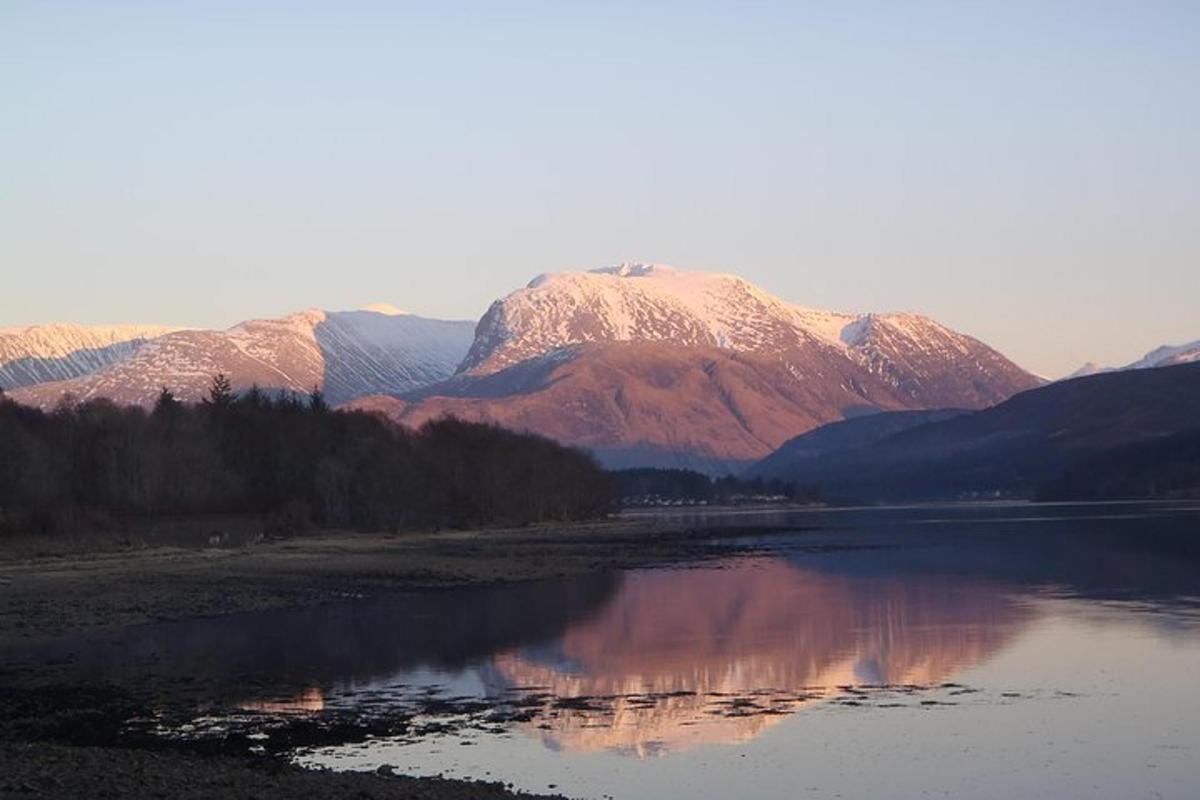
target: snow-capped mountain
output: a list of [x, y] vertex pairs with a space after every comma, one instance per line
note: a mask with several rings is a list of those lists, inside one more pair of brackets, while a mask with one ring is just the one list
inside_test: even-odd
[[596, 271], [544, 275], [492, 305], [478, 325], [475, 341], [454, 378], [399, 398], [364, 398], [354, 403], [412, 425], [446, 414], [540, 433], [589, 449], [610, 466], [685, 466], [720, 474], [765, 456], [789, 438], [826, 423], [879, 410], [986, 407], [1042, 382], [982, 343], [915, 314], [849, 314], [810, 309], [788, 303], [733, 275], [688, 272], [658, 265], [629, 264]]
[[176, 329], [157, 325], [104, 325], [47, 324], [24, 327], [0, 329], [0, 387], [9, 390], [41, 382], [66, 380], [89, 374], [130, 356], [144, 344]]
[[878, 410], [987, 407], [1042, 382], [982, 343], [917, 314], [851, 314], [807, 308], [780, 299], [734, 275], [689, 272], [661, 265], [628, 264], [606, 269], [543, 275], [493, 304], [477, 325], [420, 318], [384, 304], [348, 312], [306, 311], [281, 318], [248, 321], [227, 330], [178, 330], [132, 344], [94, 371], [15, 389], [14, 399], [45, 407], [56, 405], [65, 393], [82, 400], [103, 396], [122, 403], [149, 405], [164, 386], [186, 401], [203, 398], [215, 373], [228, 374], [235, 387], [306, 392], [319, 385], [331, 402], [381, 411], [408, 425], [447, 414], [533, 431], [588, 448], [612, 465], [679, 465], [719, 472], [753, 462], [795, 436], [823, 424]]
[[1200, 340], [1181, 345], [1166, 345], [1158, 347], [1134, 362], [1121, 367], [1108, 367], [1089, 361], [1064, 379], [1068, 379], [1109, 372], [1137, 369], [1145, 369], [1172, 366], [1200, 361]]
[[1112, 368], [1105, 367], [1097, 362], [1090, 361], [1085, 363], [1073, 372], [1063, 378], [1065, 380], [1097, 374], [1105, 372], [1112, 371]]
[[753, 462], [796, 434], [855, 413], [906, 407], [889, 386], [869, 375], [852, 376], [845, 363], [810, 361], [806, 366], [826, 378], [797, 381], [795, 367], [773, 357], [701, 345], [683, 346], [665, 342], [592, 342], [561, 348], [488, 374], [464, 374], [402, 397], [366, 397], [353, 402], [349, 407], [380, 412], [412, 428], [445, 415], [540, 433], [559, 441], [587, 448], [610, 467], [661, 466], [693, 468], [718, 475], [735, 470]]
[[566, 345], [596, 341], [659, 341], [688, 346], [705, 346], [778, 357], [795, 367], [797, 380], [820, 380], [831, 376], [829, 370], [813, 372], [811, 361], [850, 362], [852, 382], [867, 373], [880, 379], [917, 407], [941, 406], [980, 407], [999, 402], [1017, 391], [1037, 385], [1038, 380], [982, 343], [917, 314], [850, 314], [808, 308], [783, 301], [735, 275], [689, 272], [658, 264], [626, 264], [599, 270], [541, 275], [525, 287], [494, 303], [479, 323], [475, 340], [459, 372], [484, 375]]
[[1142, 358], [1124, 368], [1128, 369], [1139, 369], [1172, 366], [1200, 361], [1200, 339], [1187, 344], [1172, 346], [1161, 346], [1148, 353]]
[[332, 403], [344, 402], [365, 394], [405, 392], [451, 376], [471, 343], [473, 326], [469, 322], [432, 320], [387, 309], [380, 311], [327, 312], [315, 309], [280, 318], [247, 321], [227, 330], [179, 330], [142, 343], [123, 358], [82, 377], [26, 386], [11, 393], [16, 400], [45, 407], [55, 405], [65, 393], [81, 401], [102, 396], [120, 403], [149, 405], [164, 386], [184, 400], [197, 400], [205, 395], [214, 374], [225, 373], [239, 390], [255, 384], [265, 390], [307, 391], [321, 386]]

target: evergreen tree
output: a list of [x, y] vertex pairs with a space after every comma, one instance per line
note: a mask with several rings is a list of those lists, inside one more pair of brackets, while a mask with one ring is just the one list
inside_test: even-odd
[[161, 389], [154, 408], [154, 414], [158, 416], [170, 414], [174, 412], [179, 408], [181, 404], [175, 396], [165, 385]]
[[232, 404], [234, 397], [231, 383], [224, 373], [219, 373], [213, 377], [208, 397], [205, 401], [206, 404], [216, 407], [225, 408]]
[[315, 413], [323, 413], [329, 410], [329, 407], [320, 388], [315, 385], [309, 395], [309, 409]]

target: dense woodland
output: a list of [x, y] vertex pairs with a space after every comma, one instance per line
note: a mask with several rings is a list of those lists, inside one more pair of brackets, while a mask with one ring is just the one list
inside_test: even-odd
[[605, 514], [614, 503], [613, 481], [588, 455], [540, 437], [450, 419], [434, 421], [413, 432], [369, 414], [332, 411], [321, 396], [269, 395], [255, 389], [236, 395], [225, 378], [218, 375], [204, 403], [183, 405], [164, 389], [152, 411], [99, 400], [62, 404], [50, 414], [0, 398], [0, 532], [51, 532], [151, 515], [259, 514], [268, 527], [332, 526], [379, 530], [528, 523], [586, 518]]
[[1145, 443], [1138, 443], [1108, 450], [1070, 465], [1058, 478], [1039, 487], [1038, 499], [1043, 501], [1136, 499], [1141, 498], [1200, 498], [1200, 429]]
[[744, 479], [728, 476], [715, 479], [695, 471], [684, 469], [637, 468], [614, 471], [614, 476], [621, 502], [626, 505], [653, 505], [661, 503], [683, 502], [717, 504], [732, 504], [767, 501], [784, 502], [816, 502], [821, 498], [815, 490], [782, 480]]

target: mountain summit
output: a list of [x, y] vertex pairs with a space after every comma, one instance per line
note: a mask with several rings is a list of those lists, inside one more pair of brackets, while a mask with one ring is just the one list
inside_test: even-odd
[[16, 400], [48, 408], [68, 394], [80, 400], [102, 397], [121, 403], [149, 405], [165, 386], [187, 401], [202, 398], [215, 372], [227, 374], [235, 387], [302, 392], [321, 386], [330, 402], [377, 410], [411, 426], [446, 414], [544, 434], [562, 442], [586, 447], [610, 465], [674, 465], [720, 472], [756, 461], [792, 437], [827, 423], [877, 411], [988, 407], [1042, 382], [985, 344], [920, 315], [908, 313], [855, 314], [815, 309], [788, 302], [735, 275], [687, 271], [659, 264], [629, 263], [591, 271], [548, 273], [493, 303], [478, 324], [424, 319], [383, 303], [344, 313], [312, 309], [280, 318], [251, 320], [225, 330], [130, 330], [78, 337], [82, 349], [33, 347], [36, 336], [26, 331], [5, 346], [12, 356], [0, 362]]
[[832, 373], [828, 370], [817, 373], [804, 369], [815, 362], [830, 362], [885, 383], [908, 405], [975, 407], [995, 404], [1017, 391], [1039, 384], [1037, 379], [979, 341], [916, 314], [854, 314], [815, 309], [789, 303], [733, 274], [691, 272], [658, 264], [629, 263], [594, 271], [541, 274], [525, 287], [493, 303], [478, 325], [474, 342], [458, 372], [485, 375], [565, 346], [590, 342], [662, 342], [691, 347], [712, 347], [779, 359], [795, 368], [797, 380], [823, 379]]
[[411, 425], [447, 414], [541, 433], [589, 449], [611, 466], [686, 466], [718, 473], [759, 459], [792, 436], [828, 422], [875, 411], [950, 407], [983, 408], [1041, 382], [979, 341], [916, 314], [851, 314], [808, 308], [785, 301], [735, 275], [690, 272], [658, 264], [630, 263], [598, 270], [544, 274], [493, 304], [481, 320], [474, 340], [454, 379], [395, 398], [367, 398], [357, 403]]

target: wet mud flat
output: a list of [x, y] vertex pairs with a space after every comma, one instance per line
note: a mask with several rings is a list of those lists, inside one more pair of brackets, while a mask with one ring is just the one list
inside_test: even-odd
[[507, 734], [515, 726], [546, 729], [566, 716], [591, 727], [607, 724], [620, 709], [648, 709], [679, 702], [694, 706], [699, 716], [738, 718], [791, 714], [804, 705], [820, 704], [832, 710], [914, 708], [932, 711], [962, 703], [1014, 703], [1026, 697], [1017, 692], [988, 693], [955, 682], [932, 685], [853, 685], [741, 693], [651, 692], [623, 695], [558, 697], [538, 686], [514, 687], [496, 697], [451, 696], [437, 689], [399, 685], [374, 690], [347, 707], [308, 712], [261, 707], [214, 706], [200, 711], [183, 693], [168, 702], [114, 686], [59, 686], [7, 690], [0, 695], [0, 797], [265, 798], [471, 798], [560, 797], [517, 793], [501, 783], [404, 776], [385, 766], [373, 772], [316, 770], [299, 766], [312, 756], [351, 744], [385, 740], [395, 744], [443, 736], [464, 745], [482, 736]]
[[[267, 752], [256, 742], [265, 737], [248, 729], [228, 736], [162, 736], [149, 729], [148, 723], [161, 717], [163, 709], [116, 687], [49, 686], [39, 689], [7, 689], [0, 692], [0, 798], [55, 798], [317, 798], [439, 799], [541, 797], [512, 791], [500, 783], [412, 777], [392, 774], [387, 769], [372, 773], [317, 770], [296, 766], [278, 752]], [[383, 728], [334, 725], [298, 724], [288, 742], [327, 743], [362, 739]]]
[[[695, 564], [754, 550], [749, 546], [729, 546], [730, 537], [770, 535], [776, 528], [740, 519], [704, 529], [652, 517], [581, 525], [505, 530], [411, 534], [320, 533], [274, 540], [204, 530], [180, 543], [108, 541], [99, 551], [28, 547], [0, 552], [0, 644], [6, 647], [78, 636], [100, 637], [156, 622], [205, 619], [218, 625], [226, 614], [313, 607], [412, 592], [594, 575], [635, 567]], [[200, 715], [181, 678], [173, 687], [150, 681], [156, 695], [140, 694], [135, 679], [120, 683], [56, 683], [56, 664], [44, 663], [0, 671], [0, 797], [334, 797], [481, 798], [521, 796], [498, 784], [368, 773], [340, 773], [296, 767], [289, 754], [377, 737], [420, 736], [470, 727], [493, 730], [531, 718], [556, 704], [515, 698], [498, 704], [428, 695], [421, 702], [322, 714], [274, 714], [217, 706]], [[180, 706], [162, 702], [167, 696], [183, 701]]]
[[696, 525], [656, 516], [617, 518], [596, 523], [494, 530], [385, 534], [332, 531], [275, 539], [229, 535], [223, 528], [242, 529], [245, 523], [221, 521], [186, 538], [193, 546], [160, 546], [153, 539], [120, 546], [108, 539], [100, 552], [60, 552], [52, 542], [41, 553], [26, 542], [11, 550], [0, 540], [0, 641], [69, 635], [162, 621], [302, 606], [385, 595], [394, 592], [564, 578], [630, 568], [699, 562], [755, 550], [753, 546], [730, 546], [729, 539], [797, 532], [796, 525], [775, 525], [738, 516], [717, 516]]

